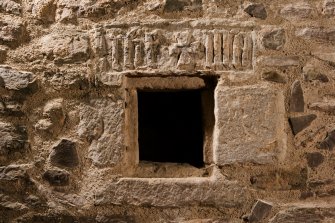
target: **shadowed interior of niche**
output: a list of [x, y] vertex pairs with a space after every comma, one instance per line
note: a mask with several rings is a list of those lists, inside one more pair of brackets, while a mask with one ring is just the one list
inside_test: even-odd
[[202, 90], [196, 90], [162, 91], [138, 91], [138, 100], [139, 148], [139, 157], [140, 161], [164, 162], [179, 163], [188, 163], [196, 167], [201, 167], [204, 165], [203, 156], [203, 129], [202, 94]]

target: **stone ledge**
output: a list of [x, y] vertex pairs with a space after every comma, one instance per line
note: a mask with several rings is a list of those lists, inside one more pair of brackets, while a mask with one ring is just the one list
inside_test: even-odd
[[239, 186], [237, 182], [226, 180], [217, 168], [213, 172], [212, 176], [207, 178], [200, 177], [178, 178], [121, 178], [116, 181], [109, 182], [105, 188], [98, 192], [95, 198], [95, 205], [105, 205], [109, 204], [120, 205], [126, 204], [139, 206], [144, 205], [162, 207], [177, 207], [199, 205], [212, 205], [226, 207], [235, 207], [241, 205], [246, 198], [247, 194], [245, 189]]

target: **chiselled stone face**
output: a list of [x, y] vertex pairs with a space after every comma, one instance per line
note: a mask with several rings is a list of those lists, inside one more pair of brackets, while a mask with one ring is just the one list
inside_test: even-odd
[[335, 60], [334, 0], [265, 1], [197, 0], [0, 0], [0, 222], [189, 222], [268, 222], [272, 223], [295, 222], [335, 222], [334, 188], [335, 108], [334, 68]]

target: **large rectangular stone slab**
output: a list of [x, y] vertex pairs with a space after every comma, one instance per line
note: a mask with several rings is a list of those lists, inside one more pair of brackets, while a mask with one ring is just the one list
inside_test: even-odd
[[262, 85], [230, 87], [218, 85], [215, 94], [216, 105], [215, 109], [216, 123], [214, 135], [214, 162], [219, 165], [235, 163], [254, 163], [261, 164], [272, 163], [284, 155], [286, 146], [286, 136], [284, 132], [285, 124], [285, 115], [284, 97], [281, 90], [277, 90], [265, 85]]
[[241, 207], [243, 203], [249, 195], [247, 190], [236, 181], [229, 181], [222, 175], [218, 169], [215, 169], [212, 176], [208, 177], [168, 178], [122, 178], [103, 182], [105, 185], [95, 192], [94, 203], [96, 206], [109, 205], [127, 205], [144, 206], [167, 207], [178, 207], [204, 205], [204, 206], [237, 207]]

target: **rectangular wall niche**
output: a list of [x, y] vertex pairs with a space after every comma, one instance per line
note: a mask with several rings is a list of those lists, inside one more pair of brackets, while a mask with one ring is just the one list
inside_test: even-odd
[[[155, 166], [171, 164], [188, 164], [194, 167], [201, 168], [212, 163], [213, 158], [212, 151], [212, 134], [214, 126], [214, 91], [217, 82], [217, 78], [212, 76], [196, 77], [179, 76], [177, 77], [128, 77], [126, 82], [127, 96], [127, 108], [126, 113], [128, 144], [129, 146], [127, 164], [132, 163], [138, 173], [145, 171], [144, 167], [151, 163]], [[140, 171], [141, 163], [144, 165]]]
[[146, 91], [138, 90], [138, 129], [139, 157], [140, 161], [166, 162], [177, 163], [188, 163], [197, 167], [202, 167], [204, 163], [203, 158], [203, 115], [201, 101], [201, 90], [158, 91]]

